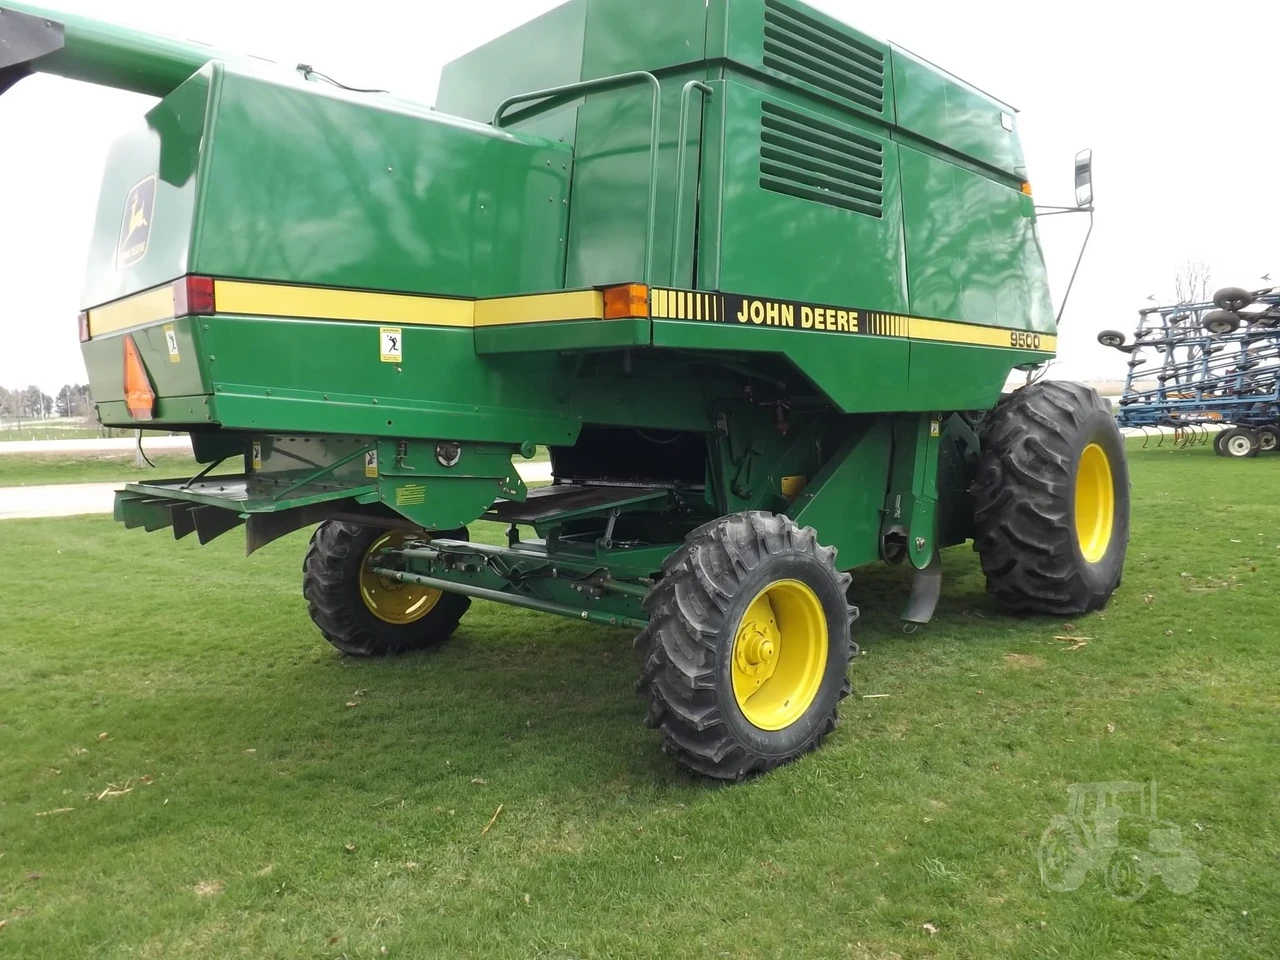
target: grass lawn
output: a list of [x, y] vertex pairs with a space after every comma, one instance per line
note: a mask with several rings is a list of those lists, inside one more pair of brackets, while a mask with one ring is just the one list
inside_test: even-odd
[[132, 436], [135, 431], [128, 429], [103, 427], [94, 420], [75, 418], [58, 417], [54, 418], [17, 421], [11, 420], [0, 422], [0, 442], [14, 441], [82, 439], [112, 437], [122, 438]]
[[[0, 454], [0, 487], [10, 486], [120, 481], [142, 482], [192, 476], [203, 467], [188, 453], [147, 454], [156, 467], [136, 468], [133, 451], [121, 453]], [[211, 472], [216, 475], [243, 472], [243, 460], [237, 457], [227, 461]]]
[[[187, 453], [153, 453], [147, 454], [156, 467], [136, 468], [133, 452], [30, 454], [4, 454], [0, 450], [0, 487], [9, 486], [122, 481], [146, 483], [150, 481], [192, 476], [203, 467]], [[210, 475], [237, 474], [244, 470], [243, 459], [235, 456], [213, 470]], [[541, 446], [531, 462], [549, 462], [549, 452]], [[515, 460], [517, 465], [528, 462], [517, 456]]]
[[[873, 569], [855, 576], [863, 650], [852, 675], [863, 698], [845, 701], [842, 725], [819, 753], [757, 781], [727, 788], [692, 778], [660, 754], [631, 688], [638, 666], [627, 634], [478, 601], [441, 652], [372, 663], [343, 659], [312, 631], [298, 590], [304, 533], [247, 558], [235, 533], [207, 546], [119, 528], [107, 518], [2, 522], [0, 549], [0, 956], [18, 958], [358, 957], [673, 958], [1266, 957], [1280, 950], [1280, 650], [1275, 627], [1280, 568], [1280, 457], [1233, 461], [1167, 447], [1132, 454], [1135, 523], [1124, 585], [1107, 611], [1071, 623], [1003, 616], [986, 596], [975, 556], [962, 548], [946, 555], [944, 601], [933, 625], [907, 637], [894, 619], [909, 586], [900, 571]], [[1092, 873], [1074, 893], [1052, 893], [1040, 881], [1036, 847], [1074, 782], [1158, 780], [1160, 818], [1175, 823], [1203, 868], [1197, 890], [1176, 896], [1158, 879], [1137, 903], [1117, 902]]]

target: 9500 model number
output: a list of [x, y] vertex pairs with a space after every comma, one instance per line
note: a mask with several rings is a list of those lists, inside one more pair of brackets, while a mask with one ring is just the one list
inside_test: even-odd
[[1041, 335], [1037, 333], [1022, 331], [1010, 331], [1010, 343], [1012, 347], [1023, 349], [1037, 350], [1041, 349]]

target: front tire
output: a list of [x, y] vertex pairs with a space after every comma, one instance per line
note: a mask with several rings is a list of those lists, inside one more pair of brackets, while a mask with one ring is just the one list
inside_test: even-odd
[[663, 564], [663, 577], [644, 600], [649, 624], [636, 641], [647, 657], [637, 689], [648, 702], [648, 724], [662, 729], [664, 750], [689, 768], [710, 777], [734, 781], [775, 768], [817, 748], [837, 724], [837, 703], [851, 692], [846, 670], [854, 650], [850, 625], [858, 612], [845, 601], [850, 577], [835, 568], [835, 549], [818, 545], [813, 528], [800, 528], [787, 517], [763, 512], [745, 512], [721, 518], [696, 529]]
[[[326, 640], [345, 654], [362, 657], [381, 656], [434, 647], [444, 642], [455, 630], [471, 602], [469, 597], [413, 585], [391, 583], [371, 573], [367, 561], [386, 546], [397, 546], [409, 537], [403, 532], [345, 522], [325, 521], [314, 531], [303, 565], [303, 591], [311, 618]], [[453, 539], [467, 539], [465, 528], [450, 534]]]
[[1012, 611], [1068, 616], [1103, 608], [1120, 582], [1129, 534], [1129, 480], [1123, 440], [1112, 413], [1094, 390], [1077, 383], [1040, 381], [1003, 398], [986, 420], [976, 480], [971, 489], [975, 506], [975, 549], [979, 552], [989, 592]]

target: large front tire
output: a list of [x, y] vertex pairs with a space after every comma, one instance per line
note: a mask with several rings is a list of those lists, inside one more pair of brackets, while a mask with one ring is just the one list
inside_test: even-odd
[[979, 552], [989, 591], [1009, 610], [1065, 616], [1079, 615], [1103, 607], [1120, 583], [1129, 534], [1129, 480], [1123, 440], [1112, 413], [1094, 390], [1077, 383], [1040, 381], [1003, 398], [986, 420], [973, 496], [975, 507], [975, 549]]
[[[315, 529], [303, 565], [303, 591], [312, 620], [328, 642], [347, 655], [366, 657], [387, 655], [439, 646], [453, 633], [470, 604], [470, 598], [410, 584], [391, 583], [371, 573], [367, 560], [386, 546], [396, 546], [407, 537], [403, 532], [351, 523], [327, 521]], [[449, 535], [456, 539], [466, 539], [468, 533], [463, 529]]]
[[735, 781], [773, 768], [814, 750], [837, 725], [837, 703], [851, 692], [846, 670], [852, 653], [851, 622], [857, 612], [845, 601], [850, 577], [836, 570], [834, 549], [818, 545], [813, 528], [801, 528], [785, 516], [750, 511], [724, 517], [696, 529], [663, 564], [663, 576], [644, 601], [649, 624], [636, 642], [647, 655], [638, 689], [648, 702], [648, 724], [662, 729], [664, 750], [688, 767], [710, 777]]

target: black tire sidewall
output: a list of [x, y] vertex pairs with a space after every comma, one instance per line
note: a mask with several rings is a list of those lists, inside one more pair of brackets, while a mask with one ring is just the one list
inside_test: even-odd
[[1250, 431], [1236, 427], [1225, 432], [1222, 442], [1222, 449], [1225, 456], [1232, 459], [1246, 459], [1257, 455], [1259, 451], [1259, 445], [1255, 437], [1250, 439], [1251, 446], [1249, 451], [1241, 454], [1233, 453], [1229, 446], [1230, 441], [1237, 435], [1250, 438]]
[[[716, 654], [715, 681], [719, 688], [724, 719], [734, 737], [750, 751], [765, 758], [792, 757], [822, 736], [838, 704], [847, 677], [851, 631], [847, 603], [843, 589], [833, 570], [811, 555], [789, 555], [763, 564], [743, 580], [740, 590], [724, 613], [724, 624]], [[769, 584], [782, 580], [797, 580], [812, 589], [821, 603], [827, 621], [828, 641], [827, 659], [822, 680], [813, 701], [803, 715], [787, 727], [774, 731], [763, 730], [750, 722], [741, 711], [733, 691], [732, 672], [734, 645], [739, 625], [753, 599]]]
[[[332, 587], [340, 597], [348, 624], [344, 625], [343, 637], [328, 636], [329, 641], [346, 653], [357, 656], [375, 656], [388, 655], [435, 646], [448, 636], [439, 627], [447, 623], [450, 629], [469, 606], [469, 598], [458, 594], [443, 593], [434, 606], [421, 619], [405, 624], [390, 623], [377, 617], [365, 603], [361, 588], [361, 578], [366, 557], [371, 547], [391, 531], [384, 528], [351, 523], [340, 523], [341, 535], [347, 539], [348, 549], [347, 554], [336, 561], [340, 580]], [[437, 535], [455, 539], [468, 539], [467, 529], [461, 529]]]
[[388, 534], [388, 530], [371, 527], [359, 527], [360, 532], [356, 537], [349, 553], [342, 561], [342, 578], [340, 587], [347, 607], [357, 629], [362, 633], [371, 634], [378, 639], [376, 646], [390, 652], [408, 649], [416, 645], [422, 620], [409, 624], [392, 624], [378, 618], [368, 607], [362, 594], [361, 583], [365, 559], [373, 544]]
[[1079, 528], [1076, 519], [1076, 496], [1081, 456], [1089, 444], [1097, 444], [1107, 457], [1111, 475], [1114, 508], [1112, 532], [1106, 553], [1096, 562], [1090, 562], [1084, 557], [1077, 534], [1072, 536], [1072, 543], [1082, 575], [1093, 592], [1109, 592], [1121, 577], [1129, 536], [1130, 514], [1128, 469], [1123, 437], [1112, 415], [1108, 411], [1091, 411], [1081, 424], [1073, 449], [1073, 462], [1076, 467], [1070, 490], [1070, 509], [1073, 533]]

